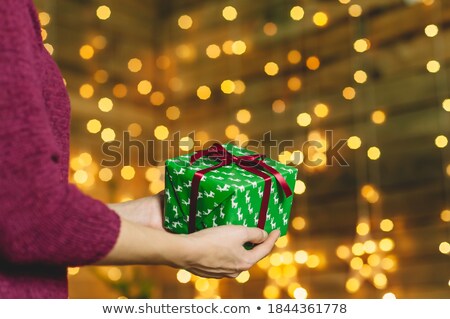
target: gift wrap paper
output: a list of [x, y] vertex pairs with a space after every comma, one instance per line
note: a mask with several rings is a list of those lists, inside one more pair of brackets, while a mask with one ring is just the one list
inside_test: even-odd
[[[233, 163], [209, 172], [201, 179], [197, 196], [196, 230], [200, 230], [221, 225], [241, 225], [251, 227], [257, 227], [265, 182], [262, 178], [247, 171]], [[181, 156], [166, 161], [165, 174], [165, 218], [164, 225], [166, 229], [174, 233], [188, 234], [191, 188], [194, 174], [199, 170], [216, 165], [218, 161], [204, 157], [190, 165], [191, 154]], [[279, 228], [282, 236], [286, 234], [288, 229], [290, 212], [294, 195], [287, 198], [273, 176], [269, 174], [272, 180], [270, 197], [264, 229], [268, 232]], [[284, 177], [293, 193], [297, 174], [297, 169], [265, 157], [264, 162], [276, 170]], [[230, 144], [226, 144], [222, 146], [235, 156], [252, 155], [256, 153]]]

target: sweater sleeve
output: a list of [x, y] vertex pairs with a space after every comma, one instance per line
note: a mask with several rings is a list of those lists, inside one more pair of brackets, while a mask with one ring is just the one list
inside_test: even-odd
[[59, 161], [61, 150], [54, 138], [43, 95], [39, 72], [36, 68], [36, 58], [44, 49], [36, 34], [37, 19], [33, 18], [34, 10], [29, 0], [2, 0], [0, 7], [0, 19], [2, 23], [0, 27], [0, 259], [10, 264], [27, 265], [25, 264], [70, 266], [91, 264], [105, 256], [114, 246], [120, 229], [120, 218], [104, 204], [83, 194], [62, 176]]

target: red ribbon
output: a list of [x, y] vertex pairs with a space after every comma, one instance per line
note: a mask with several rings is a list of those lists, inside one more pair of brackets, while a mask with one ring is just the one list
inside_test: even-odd
[[189, 228], [189, 233], [196, 232], [196, 226], [195, 222], [197, 213], [197, 205], [199, 186], [201, 180], [204, 175], [209, 172], [223, 166], [230, 165], [234, 163], [240, 167], [250, 172], [263, 178], [265, 182], [261, 207], [259, 214], [258, 228], [264, 229], [270, 196], [271, 182], [271, 175], [274, 176], [277, 182], [281, 186], [287, 198], [291, 196], [292, 192], [284, 177], [278, 171], [266, 164], [263, 160], [266, 156], [259, 154], [240, 156], [234, 156], [221, 145], [216, 143], [207, 149], [198, 151], [191, 156], [190, 163], [192, 164], [203, 157], [207, 157], [219, 161], [217, 165], [197, 171], [194, 175], [191, 186], [190, 203]]

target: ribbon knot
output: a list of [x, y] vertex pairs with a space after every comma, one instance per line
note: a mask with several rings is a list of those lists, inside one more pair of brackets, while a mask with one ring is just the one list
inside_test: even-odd
[[220, 162], [213, 166], [197, 171], [193, 176], [190, 198], [189, 229], [189, 233], [195, 232], [196, 228], [195, 222], [197, 213], [197, 206], [199, 186], [201, 180], [206, 173], [219, 168], [223, 166], [235, 164], [251, 173], [263, 178], [264, 182], [264, 188], [261, 206], [259, 214], [258, 227], [263, 230], [266, 222], [268, 206], [270, 198], [271, 182], [271, 175], [275, 177], [276, 181], [283, 191], [286, 197], [290, 197], [292, 192], [284, 177], [276, 170], [263, 161], [265, 156], [261, 154], [238, 156], [233, 155], [220, 144], [216, 143], [207, 149], [198, 151], [191, 156], [190, 163], [191, 165], [201, 158], [206, 157]]

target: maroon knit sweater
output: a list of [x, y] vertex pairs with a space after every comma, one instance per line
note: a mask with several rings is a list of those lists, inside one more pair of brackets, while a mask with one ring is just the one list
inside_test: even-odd
[[102, 203], [82, 194], [77, 188], [68, 183], [68, 165], [70, 106], [67, 92], [58, 68], [42, 44], [40, 28], [36, 12], [31, 0], [0, 0], [0, 298], [68, 298], [66, 267], [90, 264], [105, 256], [115, 244], [120, 227], [120, 218]]

